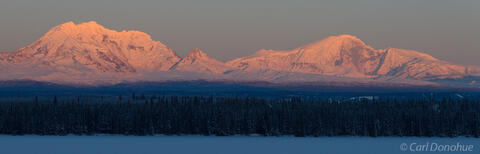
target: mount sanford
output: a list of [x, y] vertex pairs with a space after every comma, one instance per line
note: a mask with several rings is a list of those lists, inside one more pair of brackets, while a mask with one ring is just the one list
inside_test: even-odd
[[354, 82], [378, 84], [446, 85], [476, 87], [480, 87], [476, 80], [480, 80], [480, 67], [459, 65], [437, 59], [427, 54], [415, 51], [395, 48], [381, 49], [375, 49], [367, 45], [355, 36], [347, 35], [332, 36], [319, 41], [290, 50], [281, 51], [261, 50], [251, 55], [224, 62], [212, 58], [199, 49], [194, 49], [185, 57], [180, 57], [172, 50], [160, 42], [152, 40], [148, 34], [137, 31], [125, 31], [119, 32], [105, 28], [95, 22], [76, 24], [72, 22], [67, 22], [53, 28], [38, 40], [31, 44], [14, 52], [0, 53], [0, 81], [23, 80], [30, 80], [63, 84], [94, 85], [103, 85], [116, 84], [124, 82], [156, 81], [183, 81], [198, 80], [243, 82], [262, 81], [274, 83], [311, 83], [315, 82], [326, 83], [350, 83]]

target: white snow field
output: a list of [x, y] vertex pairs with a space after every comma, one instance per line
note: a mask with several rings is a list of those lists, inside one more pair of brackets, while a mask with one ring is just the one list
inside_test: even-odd
[[[390, 154], [421, 153], [480, 153], [480, 139], [476, 138], [418, 138], [382, 137], [378, 138], [358, 137], [322, 137], [318, 138], [308, 137], [304, 138], [292, 137], [251, 137], [237, 136], [227, 137], [205, 136], [147, 136], [143, 137], [135, 136], [2, 136], [0, 138], [0, 153], [3, 154], [325, 154]], [[446, 151], [445, 146], [461, 146], [452, 148], [458, 152]], [[404, 142], [407, 147], [406, 152], [401, 149]], [[466, 150], [471, 146], [470, 151], [461, 151], [462, 146]], [[443, 145], [443, 151], [439, 148]]]

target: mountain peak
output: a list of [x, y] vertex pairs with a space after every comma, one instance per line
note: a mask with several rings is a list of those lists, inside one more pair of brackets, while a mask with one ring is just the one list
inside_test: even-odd
[[301, 47], [304, 48], [316, 49], [323, 48], [335, 47], [348, 46], [367, 46], [364, 42], [357, 37], [352, 35], [344, 34], [341, 35], [331, 36], [316, 42], [315, 42]]
[[342, 35], [331, 36], [334, 37], [340, 38], [343, 39], [353, 39], [360, 40], [357, 36], [346, 34], [340, 34]]
[[57, 26], [66, 27], [74, 27], [82, 25], [83, 26], [87, 26], [94, 27], [98, 26], [103, 27], [103, 26], [99, 24], [95, 21], [82, 22], [77, 24], [76, 25], [73, 21], [70, 21], [66, 22], [62, 24], [61, 24]]
[[54, 30], [58, 31], [70, 29], [87, 28], [98, 28], [105, 29], [104, 26], [103, 26], [99, 24], [95, 21], [83, 22], [84, 23], [75, 24], [74, 22], [70, 21], [69, 21], [54, 27], [54, 28], [51, 29]]
[[352, 42], [356, 42], [360, 43], [365, 44], [363, 41], [356, 36], [347, 34], [343, 34], [341, 35], [331, 36], [324, 39], [325, 40], [335, 41]]
[[196, 48], [192, 50], [186, 57], [187, 59], [187, 57], [192, 58], [199, 58], [208, 56], [208, 55], [198, 48]]
[[49, 30], [46, 34], [46, 35], [51, 34], [57, 32], [70, 32], [74, 30], [75, 28], [76, 30], [76, 24], [74, 22], [70, 21], [68, 22], [66, 22], [62, 24], [56, 26]]
[[220, 74], [232, 68], [228, 66], [224, 63], [210, 57], [205, 53], [199, 49], [195, 48], [184, 58], [175, 65], [170, 68], [170, 70], [193, 72], [211, 74]]
[[99, 26], [104, 27], [100, 25], [95, 21], [90, 21], [88, 22], [80, 23], [79, 25], [95, 26]]
[[68, 21], [70, 22], [66, 22], [55, 27], [73, 27], [77, 25], [72, 21]]
[[88, 36], [98, 34], [111, 34], [117, 32], [112, 30], [108, 29], [94, 21], [76, 24], [75, 23], [70, 21], [56, 26], [48, 31], [43, 37], [44, 38], [52, 38], [56, 39], [60, 38], [64, 38], [67, 36], [75, 36], [79, 35]]
[[[123, 41], [133, 40], [137, 43], [145, 43], [152, 42], [151, 36], [148, 34], [140, 31], [132, 30], [127, 30], [129, 31], [124, 30], [120, 32], [115, 30], [108, 29], [94, 21], [87, 22], [76, 24], [73, 22], [68, 22], [58, 25], [51, 29], [41, 38], [42, 42], [52, 41], [60, 43], [66, 40], [74, 40], [77, 42], [93, 41], [97, 43], [104, 41], [108, 39], [123, 39]], [[161, 44], [160, 42], [156, 41], [157, 43]]]

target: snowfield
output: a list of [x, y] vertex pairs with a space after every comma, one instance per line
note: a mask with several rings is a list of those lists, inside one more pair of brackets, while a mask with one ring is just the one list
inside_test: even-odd
[[[433, 144], [437, 150], [432, 153], [478, 153], [480, 150], [480, 140], [477, 138], [416, 138], [410, 137], [402, 138], [398, 137], [378, 138], [356, 137], [322, 137], [318, 138], [308, 137], [304, 138], [290, 137], [267, 137], [253, 136], [249, 137], [243, 136], [218, 137], [214, 136], [2, 136], [0, 138], [0, 153], [3, 154], [164, 154], [271, 154], [318, 154], [325, 153], [348, 154], [371, 154], [380, 153], [384, 154], [429, 153], [421, 150], [429, 150], [434, 149]], [[440, 152], [438, 151], [440, 145], [458, 145], [469, 145], [473, 146], [472, 151], [462, 152]], [[400, 150], [404, 142], [407, 147], [406, 151]], [[412, 147], [415, 150], [420, 150], [416, 152], [410, 151]]]

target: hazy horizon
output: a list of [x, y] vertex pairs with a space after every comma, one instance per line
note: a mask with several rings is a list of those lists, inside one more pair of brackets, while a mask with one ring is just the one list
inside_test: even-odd
[[287, 50], [325, 38], [332, 35], [347, 34], [356, 36], [369, 45], [377, 49], [391, 47], [416, 50], [430, 54], [440, 59], [460, 64], [475, 65], [480, 65], [480, 51], [476, 43], [480, 42], [480, 1], [468, 0], [459, 1], [433, 0], [382, 1], [378, 0], [348, 1], [324, 1], [320, 2], [309, 0], [292, 2], [288, 1], [262, 0], [231, 1], [211, 0], [171, 0], [159, 2], [152, 0], [141, 0], [134, 2], [123, 0], [92, 0], [78, 1], [68, 0], [64, 1], [56, 0], [19, 0], [0, 2], [0, 19], [2, 27], [0, 31], [0, 52], [12, 52], [33, 42], [54, 26], [70, 21], [77, 23], [95, 21], [107, 28], [119, 31], [124, 30], [137, 30], [150, 34], [154, 40], [162, 42], [183, 57], [194, 48], [199, 48], [214, 58], [224, 61], [251, 54], [261, 49]]

